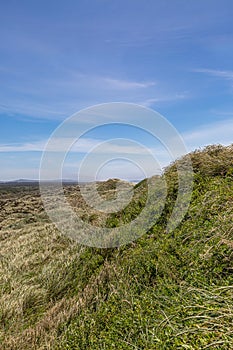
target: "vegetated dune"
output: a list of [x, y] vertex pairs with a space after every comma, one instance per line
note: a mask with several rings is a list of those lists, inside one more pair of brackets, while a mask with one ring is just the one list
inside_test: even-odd
[[[183, 220], [173, 232], [168, 233], [165, 228], [176, 199], [178, 182], [176, 167], [178, 162], [186, 161], [184, 157], [167, 168], [163, 176], [167, 180], [168, 192], [165, 207], [159, 219], [149, 232], [133, 243], [118, 248], [100, 249], [78, 245], [59, 233], [49, 220], [43, 208], [38, 187], [34, 186], [0, 186], [0, 238], [1, 242], [0, 253], [0, 342], [2, 350], [56, 349], [54, 350], [89, 349], [232, 349], [233, 339], [233, 155], [233, 147], [211, 146], [190, 154], [194, 171], [194, 185], [190, 207]], [[100, 213], [89, 207], [83, 200], [78, 186], [65, 186], [66, 196], [80, 217], [93, 225], [113, 227], [129, 222], [139, 214], [145, 204], [147, 195], [147, 181], [145, 180], [133, 187], [134, 193], [132, 201], [126, 208], [114, 214]], [[98, 184], [100, 194], [105, 198], [113, 198], [117, 179]]]

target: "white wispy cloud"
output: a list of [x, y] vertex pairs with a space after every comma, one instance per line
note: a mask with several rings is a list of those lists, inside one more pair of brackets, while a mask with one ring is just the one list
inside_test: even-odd
[[43, 151], [44, 148], [46, 143], [45, 141], [33, 141], [35, 142], [20, 143], [2, 144], [0, 144], [0, 152], [22, 152]]
[[182, 136], [187, 146], [190, 151], [200, 147], [206, 146], [212, 144], [219, 144], [228, 145], [233, 143], [233, 119], [227, 119], [221, 122], [217, 122], [200, 126], [199, 128], [182, 134]]
[[82, 74], [76, 71], [61, 72], [61, 76], [55, 78], [51, 77], [41, 77], [36, 83], [29, 81], [23, 84], [21, 82], [21, 77], [16, 83], [13, 76], [7, 80], [11, 86], [11, 78], [14, 82], [13, 91], [15, 94], [14, 98], [11, 97], [12, 91], [12, 85], [9, 90], [8, 84], [4, 87], [0, 103], [0, 113], [15, 114], [27, 116], [32, 118], [53, 119], [61, 120], [84, 108], [100, 103], [116, 101], [134, 102], [138, 102], [138, 96], [146, 97], [155, 94], [154, 87], [157, 84], [153, 81], [148, 81], [132, 80], [125, 78], [102, 75]]
[[194, 72], [207, 74], [208, 75], [221, 78], [228, 80], [233, 80], [233, 71], [229, 70], [220, 70], [210, 69], [203, 68], [199, 69], [195, 69]]
[[158, 97], [154, 98], [145, 99], [144, 101], [139, 102], [139, 106], [140, 105], [147, 107], [151, 107], [156, 104], [161, 102], [165, 102], [181, 100], [185, 99], [190, 98], [190, 95], [186, 92], [182, 92], [184, 93], [178, 93], [163, 95], [159, 95]]
[[[89, 138], [81, 138], [69, 149], [67, 153], [86, 153], [90, 152], [98, 154], [108, 153], [109, 154], [129, 154], [142, 155], [146, 156], [150, 152], [155, 152], [156, 154], [156, 149], [143, 147], [134, 143], [129, 142], [120, 139], [116, 140], [110, 140], [106, 142], [102, 140]], [[35, 151], [42, 152], [46, 149], [46, 145], [48, 140], [37, 141], [28, 143], [6, 144], [0, 144], [0, 152], [30, 152]], [[57, 138], [52, 141], [51, 145], [47, 149], [48, 151], [53, 152], [64, 152], [67, 146], [72, 145], [73, 139], [65, 138]]]
[[[151, 145], [151, 147], [138, 144], [132, 140], [118, 139], [107, 140], [107, 142], [104, 140], [92, 138], [86, 138], [82, 137], [72, 144], [73, 139], [63, 137], [65, 138], [54, 138], [49, 150], [53, 152], [63, 152], [67, 145], [73, 145], [67, 152], [76, 153], [86, 153], [90, 152], [98, 154], [108, 153], [111, 154], [132, 154], [144, 156], [150, 152], [155, 155], [161, 157], [165, 156], [165, 150], [159, 147]], [[226, 145], [233, 143], [233, 118], [203, 125], [198, 128], [182, 133], [181, 135], [188, 149], [190, 150], [207, 145], [220, 143]], [[22, 143], [0, 144], [0, 152], [31, 152], [33, 151], [44, 152], [48, 139]]]
[[134, 89], [143, 89], [148, 88], [155, 85], [157, 83], [153, 82], [143, 82], [137, 81], [125, 80], [109, 78], [105, 78], [103, 79], [107, 86], [113, 89], [123, 90]]

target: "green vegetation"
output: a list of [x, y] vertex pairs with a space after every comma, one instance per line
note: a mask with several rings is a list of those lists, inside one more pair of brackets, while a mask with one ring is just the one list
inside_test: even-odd
[[[167, 201], [160, 219], [149, 232], [133, 243], [118, 248], [101, 249], [78, 246], [59, 234], [44, 213], [37, 188], [25, 191], [2, 188], [0, 203], [1, 210], [0, 293], [0, 337], [1, 349], [8, 350], [51, 349], [55, 350], [114, 349], [120, 350], [141, 349], [151, 350], [184, 349], [232, 349], [233, 339], [233, 190], [233, 147], [210, 146], [201, 151], [195, 151], [191, 155], [194, 171], [194, 186], [191, 203], [189, 209], [180, 225], [171, 233], [166, 233], [166, 225], [175, 202], [177, 191], [177, 162], [185, 162], [185, 157], [171, 165], [164, 173], [168, 187]], [[86, 221], [114, 227], [131, 220], [143, 209], [146, 200], [147, 180], [135, 185], [133, 200], [124, 210], [115, 214], [103, 215], [99, 221], [96, 212], [88, 210], [81, 200], [77, 187], [67, 186], [66, 193], [81, 215], [86, 216]], [[108, 190], [114, 190], [114, 183], [110, 181], [101, 185], [99, 189], [106, 197]]]

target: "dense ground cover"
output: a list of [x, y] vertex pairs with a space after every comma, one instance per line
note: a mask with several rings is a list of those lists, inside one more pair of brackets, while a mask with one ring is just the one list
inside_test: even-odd
[[[194, 185], [190, 207], [183, 220], [173, 232], [167, 233], [166, 225], [175, 202], [177, 191], [176, 162], [167, 169], [164, 174], [168, 187], [167, 201], [161, 217], [149, 232], [133, 243], [118, 248], [100, 249], [81, 246], [59, 234], [44, 212], [38, 189], [32, 186], [1, 187], [0, 208], [0, 244], [0, 325], [1, 329], [0, 338], [1, 348], [6, 350], [49, 349], [99, 349], [231, 349], [233, 342], [233, 192], [233, 147], [210, 146], [203, 150], [192, 153], [191, 157], [194, 170]], [[95, 211], [90, 211], [81, 198], [78, 186], [66, 186], [66, 194], [72, 204], [84, 219], [96, 225], [117, 226], [134, 218], [142, 209], [145, 203], [147, 186], [145, 180], [135, 186], [133, 202], [119, 213], [99, 216]], [[114, 180], [100, 185], [99, 189], [103, 196], [114, 195]]]

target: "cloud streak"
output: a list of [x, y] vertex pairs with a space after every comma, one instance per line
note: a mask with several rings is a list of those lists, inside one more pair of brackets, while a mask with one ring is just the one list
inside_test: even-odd
[[[89, 152], [93, 153], [95, 162], [102, 161], [104, 153], [115, 159], [121, 157], [137, 160], [141, 160], [149, 170], [151, 160], [150, 153], [157, 159], [158, 165], [156, 173], [159, 173], [161, 168], [167, 167], [172, 160], [168, 153], [162, 146], [144, 145], [145, 149], [136, 144], [129, 144], [115, 140], [107, 143], [102, 148], [97, 148], [100, 144], [104, 145], [103, 140], [91, 138], [81, 138], [74, 145], [68, 153], [68, 157], [64, 164], [64, 177], [74, 178], [81, 163], [82, 156]], [[181, 135], [189, 152], [198, 148], [206, 146], [210, 144], [215, 144], [219, 143], [224, 145], [228, 145], [232, 143], [233, 119], [227, 119], [223, 122], [219, 122], [203, 125], [200, 128], [186, 132]], [[18, 159], [18, 156], [26, 159], [30, 159], [32, 152], [38, 152], [38, 168], [32, 169], [25, 167], [25, 171], [28, 175], [26, 177], [34, 178], [38, 178], [39, 170], [39, 159], [48, 140], [33, 141], [35, 142], [16, 144], [0, 144], [0, 151], [9, 159], [11, 155]], [[131, 168], [127, 169], [125, 162], [118, 162], [119, 169], [116, 172], [116, 164], [110, 164], [101, 176], [105, 178], [117, 176], [132, 179], [134, 173]], [[71, 139], [59, 138], [54, 144], [54, 148], [50, 151], [59, 152], [63, 152], [63, 144], [70, 143]], [[11, 177], [25, 177], [22, 169], [16, 165], [14, 169], [12, 162]], [[8, 171], [6, 167], [1, 174], [2, 178], [7, 178]], [[153, 175], [156, 167], [152, 166], [147, 175]], [[18, 155], [20, 151], [22, 155]], [[139, 172], [136, 177], [139, 177]]]
[[[82, 109], [96, 104], [115, 101], [133, 102], [137, 103], [140, 97], [145, 98], [152, 95], [156, 95], [154, 87], [157, 84], [153, 81], [145, 81], [125, 79], [103, 75], [82, 74], [77, 71], [67, 70], [63, 70], [57, 78], [49, 77], [39, 77], [36, 83], [29, 81], [22, 86], [21, 82], [15, 83], [13, 76], [8, 78], [8, 83], [4, 88], [2, 94], [2, 101], [0, 101], [0, 113], [9, 115], [24, 115], [32, 118], [45, 119], [54, 119], [61, 120]], [[12, 93], [12, 87], [10, 87], [10, 93], [8, 85], [13, 85], [14, 98], [9, 98], [9, 94]]]
[[194, 72], [206, 74], [210, 76], [221, 78], [232, 81], [233, 79], [233, 71], [229, 70], [220, 70], [208, 69], [205, 68], [201, 69], [195, 69]]
[[210, 124], [202, 125], [198, 129], [186, 132], [182, 135], [187, 146], [190, 151], [200, 147], [206, 146], [212, 144], [218, 144], [228, 145], [233, 142], [232, 134], [233, 126], [233, 119], [227, 119], [227, 120]]
[[[91, 151], [95, 153], [108, 153], [117, 154], [115, 153], [146, 155], [148, 151], [156, 155], [164, 155], [164, 150], [158, 146], [154, 147], [153, 146], [149, 147], [144, 145], [145, 149], [138, 144], [131, 144], [126, 140], [119, 139], [117, 140], [114, 139], [106, 140], [91, 138], [86, 138], [82, 137], [71, 147], [69, 152], [74, 153], [86, 153]], [[203, 125], [196, 129], [182, 133], [181, 136], [190, 151], [196, 148], [210, 144], [214, 144], [219, 143], [227, 145], [233, 142], [232, 137], [233, 123], [233, 119], [226, 119], [224, 121]], [[47, 139], [37, 141], [24, 143], [6, 144], [0, 144], [0, 152], [31, 152], [35, 151], [39, 152], [43, 152], [48, 141]], [[63, 152], [65, 145], [70, 144], [73, 139], [65, 138], [54, 139], [53, 145], [50, 151], [55, 152]], [[102, 144], [102, 148], [98, 147]]]
[[107, 86], [113, 89], [121, 90], [136, 89], [143, 89], [148, 88], [157, 84], [154, 82], [142, 82], [136, 81], [124, 80], [108, 78], [105, 78], [103, 79]]
[[[147, 149], [150, 152], [156, 152], [155, 148], [146, 148], [144, 145], [144, 148], [139, 145], [130, 145], [127, 141], [119, 139], [119, 141], [115, 140], [109, 140], [109, 142], [97, 139], [87, 138], [82, 138], [77, 141], [67, 153], [85, 153], [92, 152], [98, 154], [108, 153], [113, 154], [130, 154], [141, 155], [145, 156], [148, 154]], [[0, 152], [43, 152], [45, 149], [48, 140], [42, 140], [29, 143], [15, 144], [8, 145], [6, 144], [0, 144]], [[73, 139], [65, 138], [58, 138], [53, 140], [52, 146], [48, 148], [50, 152], [64, 152], [66, 145], [71, 144]]]

